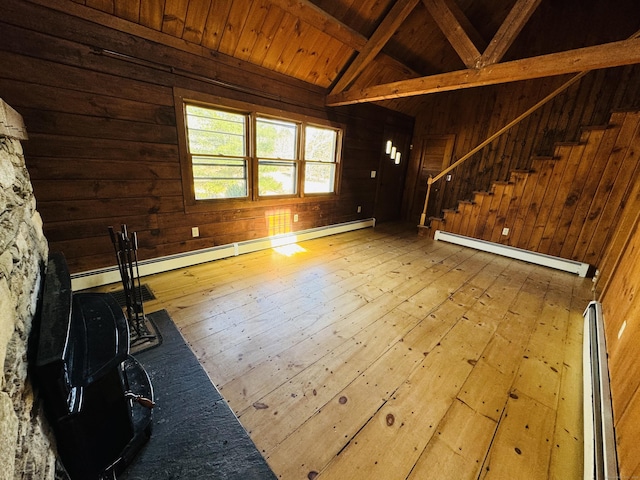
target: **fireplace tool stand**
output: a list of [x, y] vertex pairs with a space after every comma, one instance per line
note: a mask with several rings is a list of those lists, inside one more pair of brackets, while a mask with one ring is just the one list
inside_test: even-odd
[[129, 235], [127, 226], [123, 224], [120, 231], [116, 232], [112, 226], [108, 227], [109, 232], [115, 253], [124, 291], [126, 315], [130, 330], [130, 346], [133, 347], [156, 340], [156, 335], [149, 330], [144, 313], [142, 294], [138, 264], [138, 243], [136, 231]]

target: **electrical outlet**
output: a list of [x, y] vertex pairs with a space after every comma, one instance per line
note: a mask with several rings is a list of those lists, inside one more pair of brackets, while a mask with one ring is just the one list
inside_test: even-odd
[[298, 222], [299, 219], [298, 214], [294, 214], [293, 219], [294, 222]]
[[199, 237], [199, 227], [192, 227], [191, 232], [192, 230], [192, 237]]
[[452, 176], [451, 174], [447, 174], [446, 177], [446, 181], [448, 182], [452, 180]]
[[357, 206], [357, 213], [361, 213], [362, 209], [362, 208], [361, 206]]
[[375, 178], [376, 176], [376, 172], [377, 171], [373, 170], [371, 172], [371, 178]]
[[502, 235], [504, 236], [508, 236], [509, 232], [509, 228], [506, 227], [502, 229]]

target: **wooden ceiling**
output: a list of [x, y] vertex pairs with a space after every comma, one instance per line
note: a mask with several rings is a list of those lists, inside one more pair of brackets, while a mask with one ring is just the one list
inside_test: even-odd
[[64, 3], [83, 3], [90, 8], [235, 58], [243, 60], [326, 89], [328, 106], [395, 99], [430, 93], [636, 63], [640, 63], [640, 38], [631, 38], [640, 26], [640, 4], [635, 0], [454, 0], [74, 0], [49, 0], [64, 9]]

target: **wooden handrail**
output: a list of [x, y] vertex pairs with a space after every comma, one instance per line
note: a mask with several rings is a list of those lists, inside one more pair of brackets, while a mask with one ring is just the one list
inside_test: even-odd
[[[420, 221], [420, 226], [424, 227], [425, 225], [428, 202], [432, 184], [463, 163], [476, 153], [489, 144], [501, 135], [540, 108], [590, 72], [592, 70], [586, 70], [575, 75], [569, 80], [538, 102], [512, 121], [493, 134], [473, 149], [444, 170], [434, 177], [430, 176], [427, 181], [427, 193], [425, 199]], [[640, 37], [640, 31], [636, 31], [629, 39]]]
[[481, 143], [448, 167], [434, 177], [430, 176], [427, 181], [427, 194], [425, 198], [422, 214], [421, 215], [420, 226], [425, 226], [427, 208], [429, 196], [432, 184], [440, 179], [463, 163], [471, 157], [504, 133], [540, 108], [561, 93], [570, 86], [586, 75], [590, 71], [585, 71], [577, 74], [568, 81], [531, 107], [519, 116], [497, 131]]

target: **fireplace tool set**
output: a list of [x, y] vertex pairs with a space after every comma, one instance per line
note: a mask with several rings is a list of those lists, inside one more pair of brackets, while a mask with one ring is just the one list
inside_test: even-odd
[[127, 226], [123, 224], [120, 231], [116, 232], [112, 226], [108, 227], [109, 232], [114, 249], [121, 278], [124, 291], [126, 314], [130, 329], [130, 343], [131, 347], [155, 340], [156, 336], [148, 328], [145, 317], [138, 264], [138, 241], [136, 232], [128, 233]]

